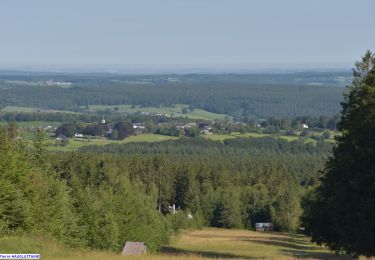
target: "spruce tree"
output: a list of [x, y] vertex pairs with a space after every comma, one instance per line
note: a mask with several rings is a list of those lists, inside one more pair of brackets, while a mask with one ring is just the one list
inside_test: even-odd
[[356, 63], [353, 83], [342, 105], [342, 114], [338, 128], [340, 135], [336, 138], [337, 144], [333, 151], [333, 155], [328, 161], [320, 185], [315, 192], [311, 193], [308, 199], [303, 200], [304, 214], [302, 218], [307, 233], [316, 242], [327, 245], [337, 251], [349, 253], [356, 255], [375, 255], [375, 121], [375, 55], [368, 51], [361, 62]]

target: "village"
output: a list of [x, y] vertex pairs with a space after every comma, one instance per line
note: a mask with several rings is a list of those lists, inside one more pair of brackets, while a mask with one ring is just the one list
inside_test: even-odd
[[62, 142], [68, 138], [80, 138], [84, 139], [91, 138], [106, 138], [112, 140], [121, 140], [130, 136], [146, 134], [154, 134], [179, 137], [180, 136], [187, 136], [194, 137], [200, 135], [212, 135], [214, 132], [213, 127], [213, 123], [205, 122], [161, 122], [157, 123], [151, 122], [109, 122], [103, 117], [99, 123], [92, 123], [84, 125], [69, 123], [65, 123], [58, 126], [53, 126], [49, 125], [43, 128], [45, 131], [56, 136], [56, 141], [60, 141]]
[[264, 119], [247, 122], [237, 122], [225, 120], [196, 120], [180, 118], [173, 118], [162, 115], [161, 116], [149, 115], [143, 115], [140, 117], [134, 117], [120, 119], [102, 116], [100, 120], [89, 122], [83, 122], [79, 121], [62, 123], [56, 122], [51, 123], [45, 122], [35, 123], [24, 128], [28, 133], [36, 132], [38, 128], [43, 128], [50, 140], [54, 140], [54, 145], [60, 146], [64, 146], [68, 144], [70, 140], [106, 140], [110, 141], [123, 140], [133, 136], [154, 136], [156, 141], [158, 136], [173, 137], [196, 137], [200, 136], [215, 140], [223, 140], [234, 136], [243, 137], [280, 137], [290, 141], [302, 138], [314, 141], [333, 140], [334, 130], [320, 126], [319, 122], [314, 124], [313, 122], [311, 127], [306, 121], [299, 119], [287, 124], [283, 123], [284, 119], [278, 121], [274, 119], [266, 120]]

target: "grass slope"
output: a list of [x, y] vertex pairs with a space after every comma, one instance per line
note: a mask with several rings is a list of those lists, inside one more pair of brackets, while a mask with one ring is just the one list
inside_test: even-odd
[[182, 254], [196, 255], [226, 259], [293, 259], [297, 258], [318, 259], [352, 259], [347, 257], [339, 257], [335, 255], [327, 249], [316, 245], [310, 242], [306, 237], [299, 235], [283, 233], [265, 233], [243, 230], [233, 230], [208, 228], [203, 230], [183, 233], [179, 236], [172, 240], [171, 245], [163, 249], [163, 251], [178, 254]]
[[[188, 259], [197, 260], [218, 258], [223, 259], [296, 259], [300, 258], [309, 259], [353, 259], [349, 257], [337, 256], [330, 251], [323, 247], [318, 246], [308, 241], [306, 237], [298, 235], [283, 233], [263, 233], [244, 230], [232, 230], [209, 228], [197, 231], [187, 231], [176, 237], [174, 237], [169, 245], [163, 247], [158, 255], [146, 255], [135, 257], [127, 257], [126, 259], [153, 260], [165, 259], [172, 260]], [[41, 259], [125, 259], [120, 253], [110, 252], [103, 252], [68, 248], [49, 240], [27, 236], [5, 237], [0, 239], [0, 253], [37, 253], [41, 254]]]

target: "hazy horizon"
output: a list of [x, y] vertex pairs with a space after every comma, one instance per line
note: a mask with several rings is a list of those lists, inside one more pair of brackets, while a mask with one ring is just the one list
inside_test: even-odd
[[3, 72], [9, 71], [20, 72], [41, 72], [51, 73], [55, 72], [60, 73], [103, 73], [126, 74], [208, 74], [219, 74], [232, 73], [236, 74], [277, 73], [313, 72], [348, 72], [352, 70], [353, 65], [345, 64], [261, 64], [239, 65], [230, 66], [226, 65], [183, 65], [179, 64], [171, 65], [123, 65], [119, 66], [107, 65], [108, 66], [100, 65], [73, 65], [58, 66], [54, 65], [32, 66], [12, 66], [0, 64], [0, 71]]
[[33, 70], [125, 70], [154, 71], [206, 70], [215, 71], [270, 70], [349, 69], [375, 41], [375, 36], [372, 32], [372, 12], [375, 8], [375, 2], [368, 0], [362, 0], [354, 2], [334, 0], [330, 1], [321, 0], [304, 2], [298, 0], [236, 1], [191, 0], [127, 1], [112, 0], [104, 2], [96, 0], [66, 1], [52, 3], [46, 0], [24, 1], [15, 1], [5, 0], [0, 2], [0, 34], [6, 36], [2, 39], [0, 51], [0, 69]]

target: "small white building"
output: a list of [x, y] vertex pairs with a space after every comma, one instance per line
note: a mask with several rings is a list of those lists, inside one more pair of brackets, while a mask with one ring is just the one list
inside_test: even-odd
[[206, 135], [212, 135], [213, 133], [213, 128], [209, 126], [204, 126], [202, 130], [201, 129], [201, 133], [205, 134]]
[[74, 137], [79, 138], [83, 138], [83, 134], [79, 133], [75, 133]]
[[146, 128], [146, 127], [145, 123], [133, 123], [133, 128], [136, 134], [143, 134], [145, 132]]
[[304, 129], [308, 129], [310, 127], [305, 123], [303, 124], [302, 125], [303, 130]]
[[133, 128], [136, 129], [145, 129], [146, 128], [145, 123], [133, 123]]
[[267, 231], [273, 231], [273, 224], [271, 223], [255, 223], [255, 230], [258, 231], [262, 232]]

